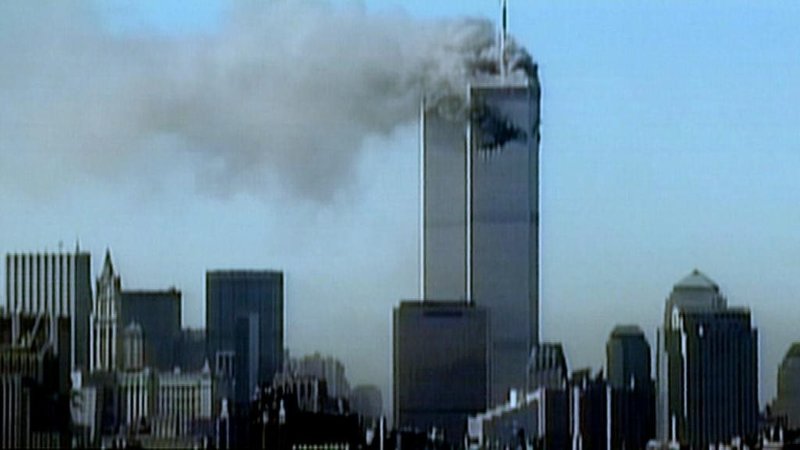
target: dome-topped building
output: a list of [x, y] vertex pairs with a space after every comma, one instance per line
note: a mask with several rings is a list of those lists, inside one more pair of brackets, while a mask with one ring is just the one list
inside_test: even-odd
[[787, 352], [778, 370], [777, 389], [777, 398], [774, 407], [776, 414], [787, 418], [789, 428], [800, 428], [800, 342], [794, 342]]
[[665, 303], [664, 327], [658, 331], [657, 354], [658, 392], [657, 397], [657, 438], [663, 442], [675, 440], [683, 447], [706, 448], [715, 443], [729, 442], [736, 437], [752, 436], [757, 430], [758, 408], [758, 346], [757, 331], [752, 325], [750, 311], [746, 308], [730, 308], [717, 283], [696, 269], [675, 284]]

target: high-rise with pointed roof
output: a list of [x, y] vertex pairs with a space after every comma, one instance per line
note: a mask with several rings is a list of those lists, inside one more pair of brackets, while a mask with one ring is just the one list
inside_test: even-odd
[[121, 362], [118, 317], [120, 311], [121, 289], [120, 277], [115, 273], [109, 249], [105, 255], [103, 268], [100, 276], [97, 280], [95, 297], [92, 303], [92, 310], [90, 314], [90, 361], [89, 368], [90, 372], [101, 371], [113, 371], [119, 368]]
[[688, 448], [707, 448], [711, 445], [728, 444], [735, 438], [752, 437], [756, 431], [758, 410], [758, 364], [757, 331], [752, 327], [750, 311], [744, 308], [730, 308], [716, 283], [696, 269], [675, 285], [666, 302], [664, 326], [659, 331], [657, 368], [659, 386], [657, 401], [657, 434], [660, 441], [673, 440]]

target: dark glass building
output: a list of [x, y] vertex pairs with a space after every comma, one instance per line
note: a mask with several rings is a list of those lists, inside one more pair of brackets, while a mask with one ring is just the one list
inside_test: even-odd
[[608, 383], [611, 391], [611, 448], [644, 449], [648, 441], [655, 438], [655, 390], [651, 375], [651, 356], [650, 347], [641, 329], [636, 325], [616, 326], [610, 336], [606, 346]]
[[466, 89], [469, 94], [465, 113], [446, 112], [434, 105], [423, 105], [421, 121], [422, 236], [421, 275], [421, 297], [427, 300], [458, 299], [476, 303], [489, 308], [493, 334], [490, 339], [492, 349], [490, 397], [494, 405], [503, 402], [511, 388], [525, 388], [527, 364], [532, 347], [538, 343], [539, 237], [539, 117], [540, 87], [535, 66], [531, 65], [526, 71], [516, 71], [507, 75], [477, 75]]
[[271, 383], [274, 375], [281, 368], [284, 343], [284, 274], [278, 271], [239, 270], [235, 271], [209, 271], [206, 275], [206, 308], [207, 356], [215, 373], [225, 372], [234, 378], [233, 399], [239, 404], [246, 404], [259, 383]]
[[467, 417], [486, 410], [489, 375], [486, 364], [489, 349], [488, 342], [489, 319], [486, 309], [465, 303], [453, 302], [418, 302], [404, 301], [394, 311], [393, 323], [394, 367], [394, 417], [399, 430], [417, 430], [427, 432], [434, 428], [444, 432], [444, 439], [453, 444], [461, 444], [466, 434]]
[[663, 348], [659, 348], [659, 431], [661, 440], [670, 437], [674, 430], [680, 444], [696, 448], [708, 448], [710, 444], [730, 443], [732, 439], [754, 437], [757, 430], [758, 408], [758, 376], [757, 331], [752, 327], [749, 309], [729, 308], [717, 285], [702, 273], [695, 271], [676, 285], [667, 303], [666, 321], [663, 332]]
[[179, 367], [184, 371], [196, 371], [202, 368], [206, 360], [206, 333], [204, 329], [192, 329], [186, 328], [181, 330], [180, 334], [175, 343], [174, 352], [174, 364]]
[[632, 388], [638, 386], [648, 386], [652, 384], [651, 371], [651, 360], [650, 347], [641, 329], [634, 325], [624, 325], [615, 327], [610, 336], [606, 346], [607, 360], [607, 375], [608, 381], [612, 388]]
[[175, 342], [178, 338], [181, 330], [181, 292], [173, 288], [168, 290], [123, 290], [121, 296], [119, 326], [124, 329], [133, 322], [138, 323], [142, 329], [144, 344], [144, 359], [145, 365], [160, 370], [172, 370], [175, 364], [173, 352]]

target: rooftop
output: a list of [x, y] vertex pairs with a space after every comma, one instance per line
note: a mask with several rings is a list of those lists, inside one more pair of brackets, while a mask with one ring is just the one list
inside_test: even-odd
[[706, 275], [697, 269], [694, 269], [691, 274], [688, 275], [678, 282], [674, 287], [677, 289], [708, 289], [716, 291], [719, 291], [719, 286]]

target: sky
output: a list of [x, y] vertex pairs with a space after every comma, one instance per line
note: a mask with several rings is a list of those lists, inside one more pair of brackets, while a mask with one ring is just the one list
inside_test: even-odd
[[[444, 63], [419, 78], [410, 75], [431, 65], [419, 55], [448, 56], [443, 52], [486, 31], [464, 16], [497, 20], [497, 1], [369, 1], [256, 6], [245, 15], [224, 1], [112, 1], [77, 4], [4, 3], [0, 18], [0, 136], [0, 253], [81, 248], [92, 252], [94, 275], [99, 274], [102, 254], [109, 247], [125, 288], [179, 288], [184, 292], [184, 325], [204, 326], [204, 271], [225, 268], [284, 269], [287, 279], [286, 342], [294, 356], [317, 351], [334, 355], [345, 363], [351, 384], [372, 383], [381, 387], [388, 407], [391, 382], [391, 310], [402, 299], [415, 298], [418, 291], [418, 142], [412, 93], [416, 82], [443, 83]], [[697, 267], [719, 283], [730, 304], [750, 307], [759, 332], [761, 404], [774, 397], [776, 368], [791, 342], [800, 340], [800, 132], [796, 123], [800, 113], [800, 5], [789, 2], [568, 2], [511, 0], [510, 31], [538, 62], [542, 88], [541, 196], [541, 338], [564, 343], [570, 368], [603, 367], [606, 340], [616, 323], [639, 324], [653, 345], [667, 295], [676, 282]]]

